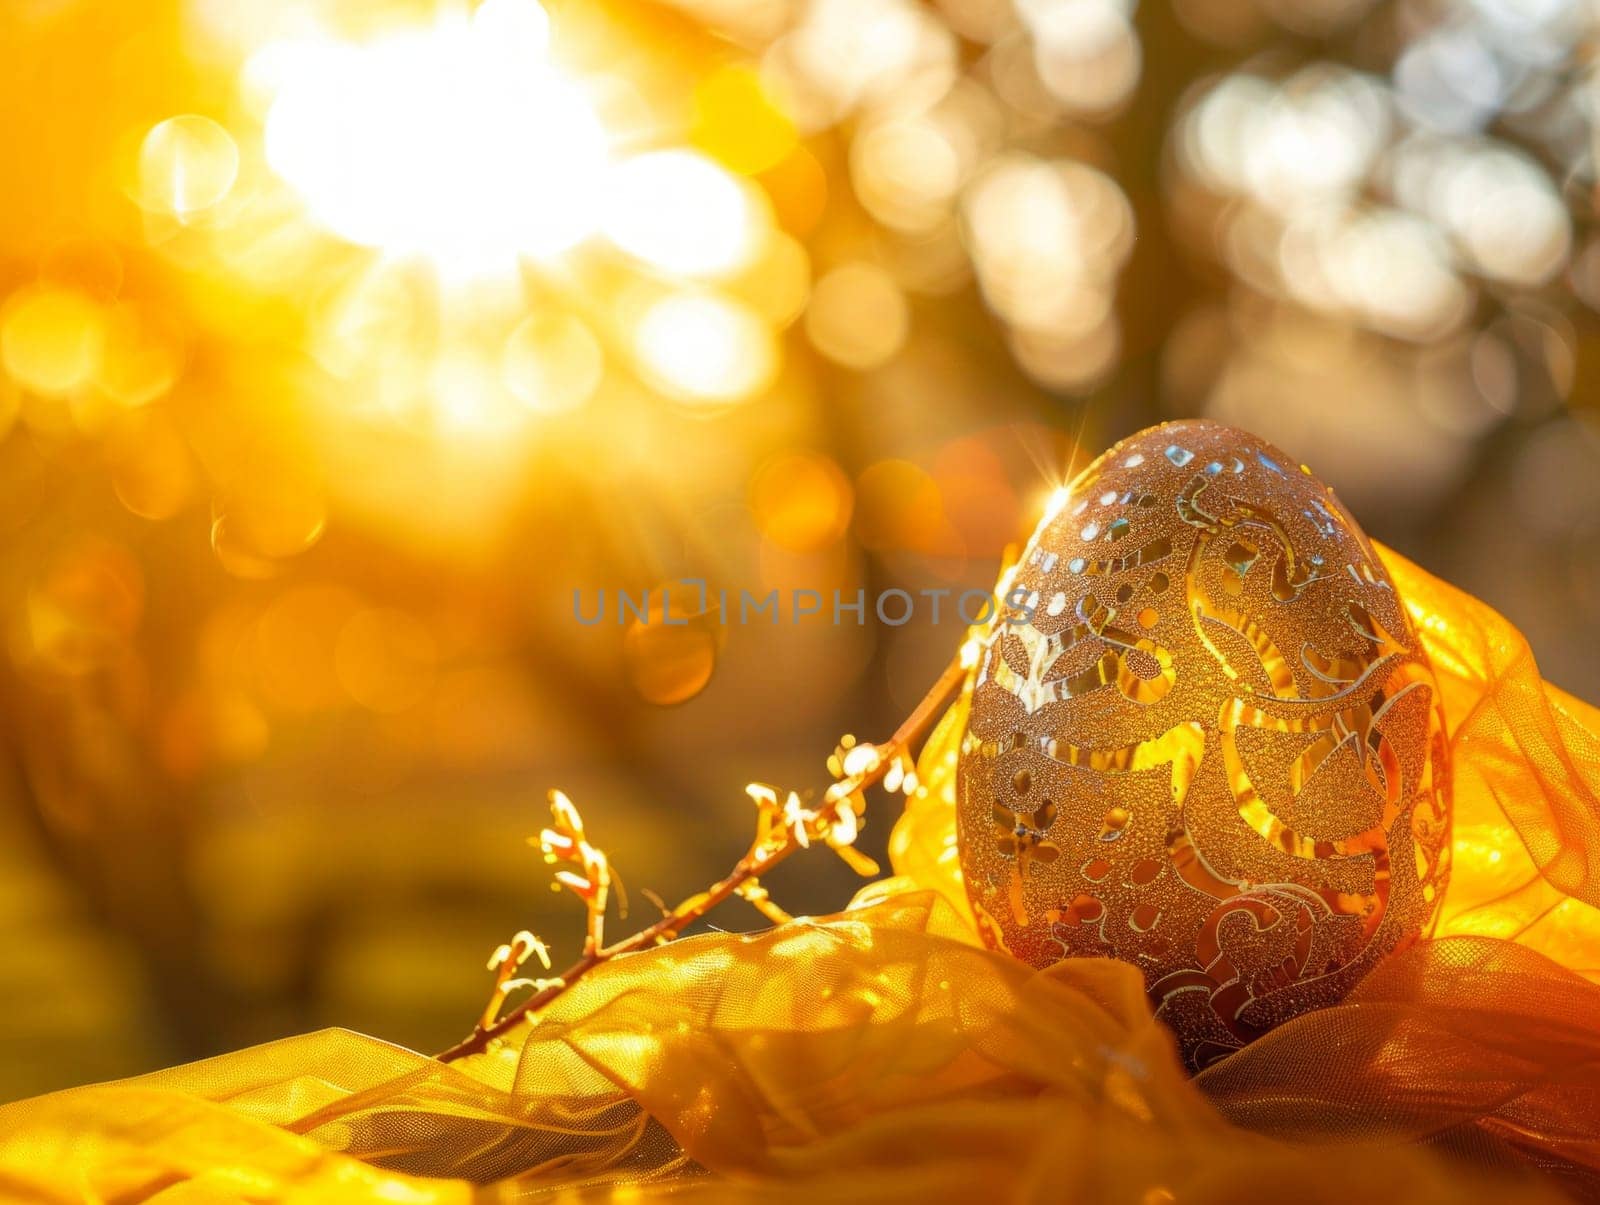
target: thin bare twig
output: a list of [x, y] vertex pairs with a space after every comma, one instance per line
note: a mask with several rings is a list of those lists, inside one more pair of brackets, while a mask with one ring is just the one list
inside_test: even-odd
[[[840, 762], [840, 775], [816, 809], [805, 808], [792, 792], [781, 804], [772, 788], [753, 786], [748, 790], [760, 810], [756, 839], [728, 874], [702, 892], [667, 910], [658, 921], [609, 947], [602, 944], [602, 923], [611, 870], [604, 853], [588, 843], [577, 809], [560, 792], [551, 792], [555, 825], [538, 838], [548, 860], [572, 862], [578, 869], [558, 871], [557, 880], [583, 898], [590, 914], [583, 956], [553, 979], [515, 979], [516, 967], [531, 953], [543, 954], [543, 944], [524, 932], [497, 951], [489, 966], [498, 973], [490, 1002], [470, 1035], [434, 1057], [447, 1063], [485, 1050], [491, 1041], [545, 1007], [598, 966], [614, 958], [669, 942], [734, 894], [744, 896], [774, 920], [784, 914], [767, 900], [758, 878], [813, 841], [825, 842], [855, 867], [875, 874], [872, 862], [852, 849], [864, 793], [898, 768], [897, 781], [904, 773], [912, 745], [922, 738], [965, 679], [966, 669], [959, 654], [885, 744], [852, 746]], [[508, 993], [520, 986], [533, 986], [533, 993], [505, 1013], [500, 1012]]]

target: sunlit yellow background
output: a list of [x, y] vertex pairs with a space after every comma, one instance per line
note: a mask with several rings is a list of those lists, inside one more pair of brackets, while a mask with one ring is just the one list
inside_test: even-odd
[[[547, 785], [573, 794], [630, 886], [686, 894], [745, 847], [748, 779], [816, 785], [838, 734], [886, 735], [960, 640], [957, 625], [833, 622], [579, 626], [571, 592], [659, 589], [690, 576], [733, 591], [981, 588], [1054, 485], [1111, 439], [1164, 417], [1207, 413], [1275, 438], [1334, 484], [1375, 534], [1502, 608], [1529, 634], [1552, 681], [1600, 697], [1600, 425], [1600, 243], [1593, 234], [1596, 16], [1581, 0], [939, 0], [461, 0], [10, 0], [0, 11], [0, 795], [0, 1099], [134, 1071], [333, 1023], [432, 1050], [461, 1035], [483, 1001], [487, 951], [523, 925], [572, 945], [580, 926], [527, 846]], [[791, 866], [771, 885], [791, 910], [836, 906], [851, 886], [831, 860]], [[890, 817], [878, 813], [862, 844], [879, 851]]]

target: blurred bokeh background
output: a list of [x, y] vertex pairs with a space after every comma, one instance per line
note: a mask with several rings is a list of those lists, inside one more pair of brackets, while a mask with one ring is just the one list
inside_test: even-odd
[[[571, 592], [656, 589], [688, 576], [734, 591], [984, 588], [1051, 488], [1112, 439], [1162, 418], [1204, 414], [1255, 428], [1331, 481], [1372, 533], [1499, 607], [1526, 631], [1553, 681], [1600, 698], [1600, 243], [1594, 223], [1597, 12], [1581, 0], [614, 0], [7, 0], [0, 16], [0, 965], [0, 1099], [117, 1075], [334, 1023], [431, 1050], [464, 1033], [486, 996], [488, 951], [526, 925], [571, 955], [581, 920], [523, 839], [543, 824], [545, 787], [567, 789], [635, 892], [691, 893], [742, 852], [751, 824], [745, 781], [821, 786], [838, 735], [886, 736], [960, 640], [957, 625], [832, 622], [579, 626]], [[801, 858], [770, 885], [791, 911], [833, 909], [855, 886], [845, 868]], [[881, 852], [893, 808], [879, 796], [862, 845]]]

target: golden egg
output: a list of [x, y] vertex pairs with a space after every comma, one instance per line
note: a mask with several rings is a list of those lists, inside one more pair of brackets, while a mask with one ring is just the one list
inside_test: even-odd
[[1449, 764], [1434, 679], [1391, 580], [1359, 525], [1321, 481], [1283, 452], [1246, 432], [1203, 421], [1149, 428], [1112, 448], [1086, 470], [1040, 523], [1005, 589], [1004, 603], [985, 632], [957, 776], [963, 877], [986, 940], [1039, 967], [1067, 957], [1112, 956], [1141, 968], [1155, 1012], [1173, 1029], [1188, 1065], [1201, 1068], [1292, 1017], [1338, 1001], [1385, 955], [1415, 940], [1431, 922], [1448, 874]]

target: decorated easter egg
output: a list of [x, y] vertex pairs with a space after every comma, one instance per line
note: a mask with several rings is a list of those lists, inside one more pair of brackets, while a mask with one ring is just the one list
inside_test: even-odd
[[1296, 1015], [1339, 1001], [1381, 958], [1415, 940], [1430, 924], [1448, 874], [1449, 764], [1436, 688], [1424, 654], [1384, 566], [1354, 518], [1310, 470], [1253, 434], [1208, 422], [1177, 422], [1143, 431], [1106, 452], [1053, 502], [1002, 590], [1002, 603], [984, 632], [958, 767], [958, 833], [965, 886], [987, 941], [1037, 966], [1079, 956], [1113, 956], [1142, 970], [1154, 1011], [1172, 1028], [1190, 1067], [1203, 1067]]

